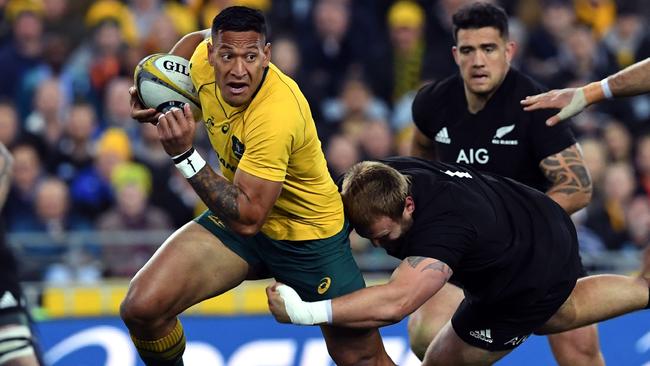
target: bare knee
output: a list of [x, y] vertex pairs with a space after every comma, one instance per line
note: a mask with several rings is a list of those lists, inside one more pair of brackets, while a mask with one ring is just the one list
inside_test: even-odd
[[414, 354], [421, 360], [423, 360], [428, 347], [437, 334], [439, 330], [426, 323], [420, 316], [411, 316], [408, 320], [408, 325], [407, 325], [410, 347]]
[[134, 280], [130, 285], [126, 296], [120, 306], [120, 316], [130, 330], [139, 333], [137, 330], [148, 329], [155, 329], [164, 326], [177, 315], [171, 310], [172, 306], [172, 299], [163, 295], [158, 291], [139, 281]]
[[559, 365], [604, 365], [604, 361], [600, 350], [596, 325], [593, 325], [572, 330], [567, 332], [550, 335], [548, 338], [555, 357]]

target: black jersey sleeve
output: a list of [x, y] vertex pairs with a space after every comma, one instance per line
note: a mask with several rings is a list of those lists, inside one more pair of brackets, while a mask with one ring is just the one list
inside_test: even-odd
[[424, 86], [418, 91], [412, 104], [412, 113], [413, 121], [416, 126], [423, 134], [433, 140], [438, 129], [432, 116], [435, 115], [434, 111], [439, 110], [440, 106], [440, 90], [442, 87], [441, 82], [433, 82]]

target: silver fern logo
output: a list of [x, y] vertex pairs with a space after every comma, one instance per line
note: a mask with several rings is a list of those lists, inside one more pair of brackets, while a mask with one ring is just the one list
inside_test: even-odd
[[509, 140], [501, 139], [506, 135], [512, 132], [515, 128], [514, 122], [513, 124], [501, 127], [496, 130], [495, 135], [492, 140], [492, 144], [501, 145], [518, 145], [518, 140], [514, 139]]

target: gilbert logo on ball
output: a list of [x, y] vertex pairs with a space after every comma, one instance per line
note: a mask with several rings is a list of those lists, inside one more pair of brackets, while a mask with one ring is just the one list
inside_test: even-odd
[[145, 57], [137, 66], [134, 73], [134, 82], [138, 92], [138, 96], [143, 105], [148, 108], [153, 108], [163, 113], [174, 107], [181, 108], [186, 102], [190, 105], [195, 120], [201, 119], [200, 100], [189, 75], [189, 61], [179, 56], [159, 53]]

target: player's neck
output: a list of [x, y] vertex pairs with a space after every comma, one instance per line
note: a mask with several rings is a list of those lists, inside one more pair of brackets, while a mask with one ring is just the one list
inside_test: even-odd
[[468, 109], [471, 114], [475, 114], [479, 112], [483, 109], [494, 93], [495, 93], [496, 89], [487, 94], [477, 94], [472, 92], [465, 88], [465, 93]]

